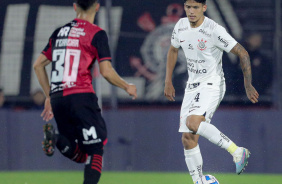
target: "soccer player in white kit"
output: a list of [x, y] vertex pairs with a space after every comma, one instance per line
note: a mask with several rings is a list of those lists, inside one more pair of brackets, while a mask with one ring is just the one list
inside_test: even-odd
[[246, 50], [231, 36], [227, 32], [224, 28], [209, 18], [203, 15], [207, 8], [206, 0], [184, 0], [184, 7], [187, 17], [180, 19], [177, 23], [172, 34], [171, 43], [167, 56], [167, 63], [165, 85], [164, 93], [167, 99], [174, 102], [175, 90], [172, 83], [172, 75], [177, 59], [179, 47], [183, 48], [187, 62], [187, 66], [189, 78], [186, 86], [184, 98], [182, 104], [180, 116], [180, 125], [179, 132], [182, 132], [182, 141], [184, 148], [185, 161], [191, 176], [194, 182], [202, 175], [202, 168], [203, 162], [198, 142], [199, 136], [202, 136], [218, 146], [227, 150], [233, 157], [236, 167], [236, 173], [241, 174], [247, 164], [250, 153], [247, 148], [239, 147], [226, 136], [217, 129], [214, 125], [210, 124], [211, 119], [215, 111], [223, 98], [225, 91], [225, 83], [224, 74], [222, 68], [222, 59], [223, 51], [230, 52], [236, 55], [240, 58], [240, 62], [244, 77], [244, 82], [247, 96], [252, 103], [257, 103], [259, 95], [256, 90], [252, 85], [252, 80], [250, 60], [249, 56]]

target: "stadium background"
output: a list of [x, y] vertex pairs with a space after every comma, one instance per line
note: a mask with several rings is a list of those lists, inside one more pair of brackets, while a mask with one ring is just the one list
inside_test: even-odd
[[[186, 171], [178, 126], [179, 113], [183, 92], [187, 78], [185, 61], [181, 55], [175, 72], [174, 81], [177, 92], [176, 103], [168, 103], [163, 96], [163, 91], [165, 71], [165, 59], [173, 26], [178, 19], [184, 16], [182, 9], [182, 0], [174, 1], [170, 0], [156, 1], [145, 0], [141, 1], [121, 1], [101, 1], [102, 7], [96, 18], [96, 23], [108, 32], [114, 59], [113, 63], [119, 74], [137, 85], [139, 99], [133, 102], [121, 91], [110, 87], [99, 76], [95, 69], [95, 88], [100, 97], [103, 108], [103, 114], [108, 125], [109, 133], [109, 142], [105, 149], [104, 164], [104, 169], [110, 171]], [[80, 170], [83, 166], [72, 163], [57, 153], [52, 159], [45, 156], [41, 151], [42, 129], [43, 122], [40, 117], [41, 110], [30, 109], [31, 99], [29, 95], [39, 87], [32, 70], [32, 64], [42, 49], [53, 30], [57, 27], [71, 20], [75, 15], [71, 5], [72, 1], [63, 0], [59, 1], [49, 0], [34, 1], [30, 0], [14, 0], [8, 1], [2, 0], [0, 10], [0, 34], [1, 38], [0, 51], [0, 86], [4, 88], [7, 107], [0, 110], [0, 120], [1, 124], [0, 135], [0, 170]], [[260, 33], [263, 38], [263, 43], [260, 49], [271, 66], [271, 70], [262, 71], [256, 78], [263, 79], [269, 72], [272, 77], [270, 88], [261, 95], [261, 102], [257, 105], [251, 105], [240, 91], [243, 82], [236, 83], [238, 65], [237, 59], [225, 53], [223, 64], [227, 82], [227, 93], [219, 109], [214, 116], [213, 121], [216, 126], [232, 139], [240, 145], [249, 147], [253, 154], [248, 167], [248, 172], [263, 173], [282, 173], [282, 166], [281, 103], [281, 70], [281, 33], [281, 11], [282, 5], [281, 0], [262, 1], [254, 0], [209, 0], [207, 15], [224, 26], [239, 42], [244, 43], [247, 36], [254, 32]], [[200, 143], [204, 159], [204, 169], [213, 172], [234, 172], [234, 167], [231, 156], [205, 140], [201, 139]], [[107, 17], [112, 17], [109, 23]]]

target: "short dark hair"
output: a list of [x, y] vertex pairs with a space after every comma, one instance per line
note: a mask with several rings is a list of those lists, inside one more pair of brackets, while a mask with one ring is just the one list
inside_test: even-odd
[[[206, 4], [206, 0], [193, 0], [196, 1], [198, 3]], [[184, 4], [185, 3], [189, 0], [184, 0]]]
[[75, 0], [75, 2], [78, 6], [84, 10], [88, 10], [94, 3], [98, 2], [98, 0]]

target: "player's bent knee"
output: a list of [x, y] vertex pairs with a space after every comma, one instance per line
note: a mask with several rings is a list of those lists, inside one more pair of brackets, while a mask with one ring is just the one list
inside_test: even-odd
[[203, 116], [191, 115], [193, 116], [188, 116], [186, 121], [186, 125], [190, 131], [192, 131], [195, 135], [198, 130], [200, 123], [205, 120], [204, 116]]
[[195, 122], [192, 122], [188, 121], [187, 120], [186, 125], [190, 131], [191, 131], [195, 134], [198, 130], [199, 124]]

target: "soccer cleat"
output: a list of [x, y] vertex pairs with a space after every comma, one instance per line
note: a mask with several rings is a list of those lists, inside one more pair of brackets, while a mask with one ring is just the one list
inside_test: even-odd
[[236, 172], [238, 175], [242, 173], [245, 169], [246, 165], [247, 167], [248, 161], [249, 156], [250, 158], [250, 153], [248, 149], [241, 147], [240, 148], [239, 147], [240, 151], [238, 154], [237, 154], [233, 156], [233, 160], [236, 165]]
[[43, 128], [44, 134], [44, 139], [42, 143], [42, 146], [43, 150], [47, 156], [52, 156], [54, 154], [55, 148], [55, 135], [54, 137], [55, 131], [52, 124], [48, 123], [49, 124], [45, 124]]

